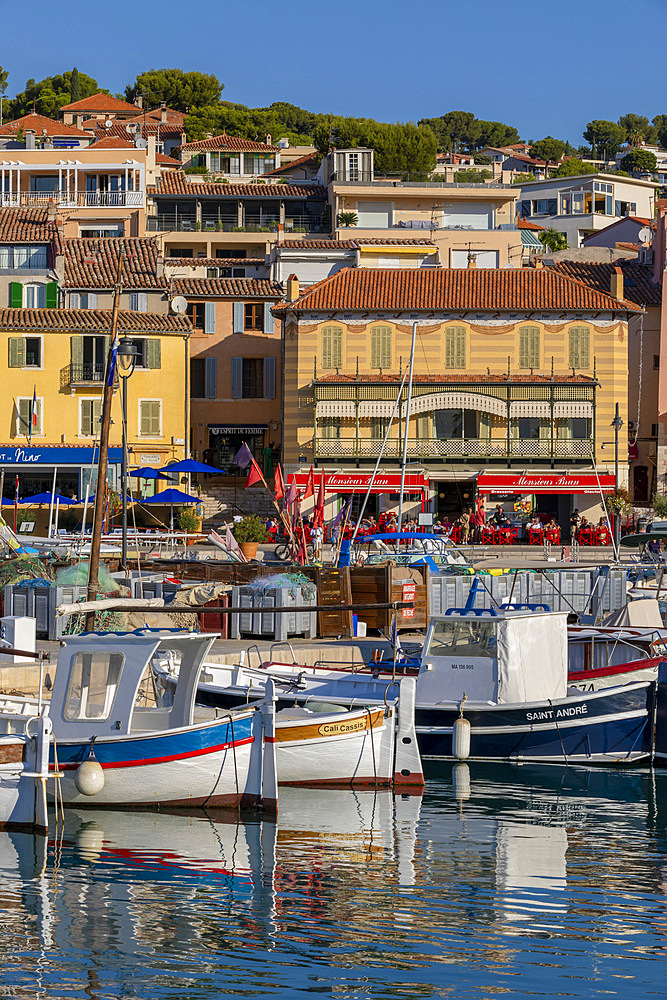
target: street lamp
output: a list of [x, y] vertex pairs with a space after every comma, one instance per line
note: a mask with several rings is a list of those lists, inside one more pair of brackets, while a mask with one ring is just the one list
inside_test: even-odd
[[122, 406], [122, 462], [121, 469], [122, 535], [122, 555], [121, 560], [123, 571], [127, 571], [127, 459], [128, 455], [127, 442], [127, 381], [135, 369], [138, 352], [137, 347], [130, 338], [123, 337], [119, 339], [117, 355], [117, 370], [122, 382], [121, 394]]
[[[615, 492], [618, 493], [619, 487], [619, 432], [622, 427], [624, 422], [620, 416], [618, 403], [615, 404], [615, 415], [611, 425], [614, 429], [614, 446], [615, 450], [614, 454], [615, 472]], [[614, 547], [617, 559], [618, 558], [620, 539], [620, 511], [614, 510]]]

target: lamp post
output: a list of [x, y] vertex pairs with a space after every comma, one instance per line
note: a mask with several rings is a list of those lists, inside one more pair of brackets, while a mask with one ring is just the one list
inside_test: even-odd
[[127, 441], [127, 381], [134, 371], [138, 352], [136, 346], [130, 338], [122, 337], [118, 341], [117, 362], [117, 368], [122, 384], [121, 389], [122, 411], [122, 453], [121, 476], [122, 528], [122, 553], [121, 560], [123, 571], [127, 570], [127, 463], [128, 454]]
[[[624, 422], [620, 416], [618, 403], [615, 404], [615, 415], [611, 425], [614, 429], [614, 449], [615, 492], [618, 493], [619, 485], [619, 432], [622, 427]], [[618, 557], [620, 538], [620, 511], [614, 510], [614, 548], [617, 559]]]

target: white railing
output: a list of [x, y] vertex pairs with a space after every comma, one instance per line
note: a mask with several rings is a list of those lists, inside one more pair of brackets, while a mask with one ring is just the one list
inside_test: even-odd
[[[507, 438], [457, 438], [427, 439], [408, 439], [407, 457], [420, 460], [458, 458], [506, 458], [508, 451]], [[378, 458], [382, 445], [382, 439], [354, 438], [323, 438], [319, 437], [313, 442], [318, 458]], [[510, 458], [538, 458], [549, 459], [551, 455], [551, 439], [510, 439]], [[573, 439], [554, 441], [554, 458], [591, 458], [592, 441], [588, 439]], [[383, 454], [385, 459], [400, 459], [402, 452], [402, 442], [397, 437], [387, 440]]]
[[40, 192], [0, 193], [0, 207], [36, 207], [45, 206], [52, 203], [59, 207], [142, 207], [145, 202], [145, 191], [95, 192], [85, 191], [76, 193], [64, 191]]

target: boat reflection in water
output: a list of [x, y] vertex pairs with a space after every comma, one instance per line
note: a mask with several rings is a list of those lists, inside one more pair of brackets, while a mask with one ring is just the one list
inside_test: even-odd
[[395, 797], [387, 791], [284, 789], [278, 821], [236, 822], [230, 815], [66, 810], [64, 829], [52, 833], [47, 855], [44, 839], [8, 833], [0, 841], [0, 993], [19, 984], [26, 996], [166, 997], [339, 995], [371, 1000], [411, 996], [483, 996], [502, 991], [514, 997], [566, 995], [584, 997], [621, 988], [628, 997], [662, 994], [661, 964], [667, 920], [663, 888], [666, 844], [667, 774], [527, 766], [440, 763], [432, 766], [425, 797]]

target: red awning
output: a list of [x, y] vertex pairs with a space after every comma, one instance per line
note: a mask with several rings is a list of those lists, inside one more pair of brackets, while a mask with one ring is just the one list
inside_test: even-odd
[[596, 494], [613, 492], [615, 487], [615, 477], [610, 474], [549, 472], [545, 473], [513, 474], [489, 473], [480, 474], [477, 481], [478, 492], [482, 494], [499, 494], [503, 493], [532, 495], [533, 494]]
[[[325, 473], [325, 492], [346, 494], [355, 493], [365, 493], [372, 478], [372, 473]], [[375, 494], [392, 493], [400, 493], [401, 473], [391, 474], [377, 473], [371, 492]], [[428, 487], [428, 478], [421, 474], [405, 474], [404, 492], [410, 494], [423, 493]], [[307, 485], [308, 472], [296, 474], [296, 484], [299, 489], [303, 489]], [[316, 494], [320, 480], [321, 470], [314, 470]]]

